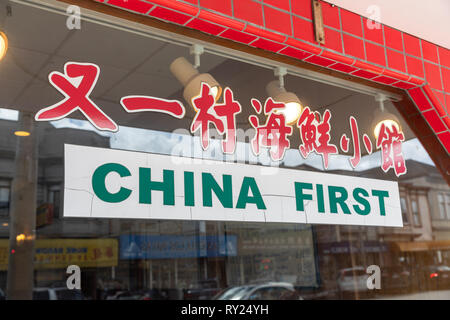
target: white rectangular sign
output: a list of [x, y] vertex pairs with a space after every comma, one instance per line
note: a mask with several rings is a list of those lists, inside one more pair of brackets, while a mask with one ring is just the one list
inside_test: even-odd
[[403, 227], [398, 187], [396, 182], [282, 168], [271, 168], [259, 166], [126, 151], [71, 145], [65, 145], [64, 217], [163, 219], [301, 223]]

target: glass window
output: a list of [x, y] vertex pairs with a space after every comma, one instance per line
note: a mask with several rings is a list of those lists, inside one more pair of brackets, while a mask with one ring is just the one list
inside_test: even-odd
[[[7, 282], [30, 274], [33, 286], [25, 293], [35, 299], [81, 299], [96, 300], [155, 299], [322, 299], [407, 298], [437, 294], [428, 270], [437, 270], [438, 250], [442, 251], [441, 265], [450, 266], [449, 234], [445, 230], [447, 221], [435, 220], [432, 228], [411, 228], [408, 224], [420, 226], [422, 217], [450, 217], [450, 189], [421, 142], [397, 109], [395, 101], [384, 101], [385, 114], [398, 120], [397, 127], [380, 126], [389, 135], [400, 129], [405, 139], [390, 151], [402, 150], [391, 163], [405, 162], [406, 173], [401, 166], [382, 168], [383, 157], [389, 154], [376, 147], [375, 120], [381, 109], [376, 97], [352, 88], [304, 78], [294, 66], [284, 78], [284, 89], [298, 98], [292, 109], [274, 99], [279, 83], [273, 72], [274, 61], [262, 61], [229, 53], [206, 50], [200, 57], [200, 67], [188, 67], [196, 60], [190, 53], [191, 39], [163, 41], [167, 36], [152, 30], [129, 32], [127, 28], [112, 28], [108, 19], [102, 22], [84, 21], [80, 30], [66, 30], [66, 15], [14, 2], [14, 14], [5, 18], [4, 23], [10, 46], [4, 59], [0, 61], [0, 93], [0, 124], [0, 291], [17, 298], [26, 291], [5, 290]], [[48, 81], [50, 73], [70, 93], [79, 88], [81, 81], [90, 80], [89, 98], [102, 112], [95, 114], [102, 120], [97, 123], [78, 109], [64, 116], [35, 120], [36, 115], [64, 100], [63, 93]], [[154, 97], [168, 112], [142, 111], [123, 107], [124, 97]], [[35, 249], [22, 252], [34, 261], [24, 273], [8, 248], [32, 240]], [[67, 265], [78, 265], [81, 270], [81, 292], [66, 291]], [[235, 153], [224, 152], [232, 139], [226, 140], [226, 112], [238, 107], [242, 110], [227, 117], [235, 120], [236, 134]], [[367, 266], [379, 265], [383, 280], [382, 289], [372, 292], [367, 287]], [[185, 82], [196, 77], [210, 81], [210, 94], [204, 97]], [[203, 114], [203, 132], [193, 130], [202, 111], [191, 98], [201, 99], [201, 107], [220, 107]], [[23, 224], [13, 224], [16, 218], [25, 218], [37, 230], [30, 234]], [[285, 121], [289, 111], [304, 121], [299, 125]], [[83, 166], [87, 161], [105, 161], [103, 168]], [[283, 128], [284, 136], [278, 130], [262, 137], [270, 127]], [[231, 93], [236, 103], [222, 109]], [[276, 113], [264, 112], [266, 101], [268, 109], [278, 105]], [[75, 146], [80, 151], [68, 156], [66, 151]], [[396, 202], [383, 206], [387, 198], [393, 195]], [[14, 182], [28, 187], [10, 189]], [[129, 199], [137, 202], [133, 205], [120, 206]], [[140, 99], [134, 107], [147, 109]], [[18, 130], [30, 132], [29, 136], [17, 135]], [[103, 111], [117, 127], [102, 116]], [[176, 61], [182, 65], [181, 70], [172, 64]], [[266, 145], [277, 140], [274, 149]], [[52, 33], [43, 42], [41, 35]], [[244, 174], [237, 178], [235, 168]], [[382, 190], [391, 185], [390, 194]], [[70, 77], [84, 71], [84, 76]], [[383, 140], [385, 148], [393, 147]]]
[[0, 216], [8, 216], [10, 203], [10, 189], [9, 182], [7, 181], [0, 181]]
[[275, 285], [271, 287], [256, 288], [250, 295], [249, 300], [296, 300], [299, 296], [293, 288], [282, 287]]
[[219, 294], [216, 298], [216, 299], [221, 300], [227, 300], [238, 299], [244, 295], [246, 291], [247, 292], [253, 288], [254, 287], [246, 286], [243, 286], [239, 287], [232, 287], [227, 289], [220, 293]]
[[419, 226], [421, 225], [420, 214], [418, 206], [417, 198], [415, 196], [411, 201], [411, 206], [413, 218], [414, 224], [415, 226]]
[[409, 224], [409, 215], [407, 206], [407, 202], [405, 197], [401, 197], [400, 200], [402, 215], [404, 225], [405, 224]]
[[437, 196], [438, 200], [439, 210], [439, 217], [442, 219], [446, 219], [447, 215], [446, 214], [446, 206], [447, 208], [446, 201], [446, 197], [441, 193], [440, 192]]
[[53, 215], [58, 216], [59, 216], [60, 208], [60, 200], [61, 202], [60, 195], [60, 187], [58, 186], [50, 186], [48, 189], [48, 201], [53, 207]]
[[450, 220], [450, 194], [446, 194], [446, 205], [447, 219]]

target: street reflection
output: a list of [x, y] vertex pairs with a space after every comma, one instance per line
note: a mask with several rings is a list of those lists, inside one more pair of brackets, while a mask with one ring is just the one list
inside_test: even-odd
[[[63, 144], [68, 143], [109, 148], [111, 137], [73, 128], [56, 128], [50, 124], [42, 123], [36, 127], [39, 137], [36, 218], [36, 235], [34, 241], [34, 278], [32, 298], [38, 300], [79, 299], [114, 300], [163, 300], [174, 299], [197, 300], [213, 299], [226, 300], [284, 300], [425, 298], [450, 299], [450, 241], [446, 230], [450, 225], [450, 190], [434, 166], [414, 160], [407, 160], [408, 173], [399, 179], [404, 228], [392, 228], [352, 226], [273, 224], [218, 222], [117, 220], [113, 219], [64, 219], [61, 211], [63, 198]], [[9, 250], [9, 219], [16, 137], [0, 140], [0, 160], [3, 164], [0, 180], [0, 299], [4, 299], [7, 291], [8, 260], [12, 254]], [[67, 268], [70, 264], [81, 267], [81, 290], [67, 289]], [[334, 170], [335, 173], [374, 178], [395, 179], [384, 175], [378, 167], [359, 172]], [[373, 265], [380, 266], [380, 289], [369, 289], [367, 267]], [[2, 119], [0, 127], [3, 138], [16, 129], [18, 121]], [[298, 165], [297, 169], [314, 170], [306, 165]]]

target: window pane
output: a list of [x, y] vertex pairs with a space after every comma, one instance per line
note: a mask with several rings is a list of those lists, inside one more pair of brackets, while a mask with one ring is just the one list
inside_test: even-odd
[[401, 197], [401, 204], [402, 216], [404, 224], [409, 224], [409, 215], [408, 213], [406, 199], [403, 197]]
[[447, 194], [446, 197], [446, 207], [447, 219], [449, 219], [450, 221], [450, 194]]
[[[429, 155], [439, 147], [423, 146], [403, 115], [409, 108], [399, 107], [395, 101], [385, 100], [383, 111], [399, 123], [381, 126], [379, 101], [364, 92], [298, 76], [306, 71], [294, 65], [283, 79], [285, 97], [297, 97], [304, 109], [296, 102], [291, 110], [305, 121], [287, 123], [282, 114], [288, 114], [287, 103], [277, 102], [270, 88], [281, 88], [272, 66], [279, 64], [239, 55], [217, 45], [204, 51], [199, 68], [188, 65], [196, 59], [190, 54], [191, 37], [171, 37], [153, 28], [118, 27], [122, 20], [103, 20], [104, 14], [83, 22], [81, 30], [66, 29], [67, 15], [15, 2], [14, 14], [5, 18], [5, 31], [12, 45], [0, 63], [0, 106], [12, 110], [13, 117], [0, 109], [0, 290], [6, 292], [7, 281], [27, 276], [35, 299], [144, 300], [191, 299], [342, 299], [434, 297], [450, 289], [440, 275], [450, 263], [448, 223], [450, 218], [450, 189]], [[117, 130], [103, 130], [78, 109], [57, 120], [34, 121], [43, 109], [63, 101], [61, 89], [48, 79], [51, 73], [73, 92], [80, 90], [117, 125]], [[141, 99], [131, 110], [124, 107], [124, 97], [154, 97], [160, 106], [183, 107], [181, 113], [148, 111]], [[82, 292], [65, 290], [68, 265], [80, 265], [82, 277]], [[383, 288], [373, 291], [367, 290], [367, 266], [380, 266]], [[14, 246], [30, 259], [29, 272], [17, 273], [19, 261], [9, 247], [30, 240], [34, 246]], [[192, 79], [212, 81], [217, 84], [205, 97]], [[225, 147], [234, 142], [230, 122], [234, 118], [236, 131], [235, 151], [227, 154]], [[26, 125], [32, 134], [24, 138], [13, 133]], [[411, 228], [411, 223], [420, 227], [422, 216], [433, 228]], [[192, 98], [197, 95], [205, 105], [194, 107]], [[375, 126], [384, 130], [377, 146]], [[69, 145], [84, 150], [68, 156]], [[286, 145], [280, 161], [272, 158]], [[172, 64], [185, 60], [180, 71]], [[236, 104], [227, 105], [231, 91]], [[226, 114], [238, 106], [242, 109], [235, 114]], [[28, 223], [9, 223], [12, 218]], [[204, 131], [192, 130], [198, 123]], [[266, 133], [271, 127], [284, 129]], [[40, 36], [52, 33], [42, 41]]]
[[442, 219], [446, 219], [446, 198], [443, 194], [439, 193], [437, 196], [439, 209], [439, 217]]
[[4, 216], [8, 215], [9, 208], [10, 194], [10, 190], [8, 186], [8, 188], [2, 187], [0, 187], [0, 216]]
[[418, 209], [418, 205], [416, 200], [412, 200], [411, 202], [413, 217], [414, 221], [414, 225], [419, 226], [421, 223]]

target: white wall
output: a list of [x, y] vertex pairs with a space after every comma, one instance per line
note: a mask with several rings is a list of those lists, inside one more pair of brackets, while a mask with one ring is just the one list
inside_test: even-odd
[[374, 5], [380, 8], [380, 22], [387, 25], [450, 49], [450, 0], [325, 0], [325, 1], [372, 19], [369, 7]]

